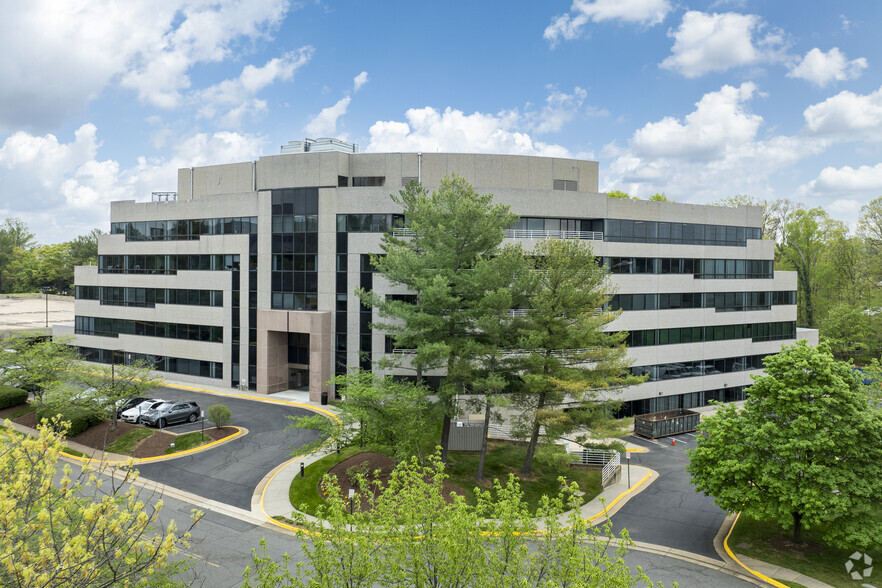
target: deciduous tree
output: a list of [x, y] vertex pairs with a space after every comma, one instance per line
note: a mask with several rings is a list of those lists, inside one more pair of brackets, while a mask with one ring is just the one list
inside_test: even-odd
[[47, 339], [40, 333], [30, 333], [24, 332], [8, 336], [0, 341], [0, 367], [3, 371], [0, 375], [0, 381], [22, 387], [32, 392], [37, 402], [41, 401], [46, 390], [50, 389], [58, 383], [71, 377], [70, 370], [77, 362], [77, 354], [65, 338]]
[[334, 479], [326, 478], [322, 486], [328, 502], [319, 508], [319, 520], [298, 516], [297, 521], [306, 531], [299, 537], [307, 561], [290, 571], [287, 558], [281, 563], [274, 562], [264, 550], [253, 552], [251, 565], [245, 570], [243, 588], [327, 586], [371, 587], [418, 586], [483, 588], [541, 586], [546, 588], [584, 586], [622, 587], [636, 585], [654, 585], [639, 569], [633, 574], [623, 559], [629, 539], [623, 531], [620, 547], [609, 549], [613, 539], [609, 527], [593, 528], [581, 517], [576, 487], [561, 480], [563, 491], [558, 497], [544, 497], [536, 519], [530, 516], [513, 475], [504, 485], [497, 480], [493, 491], [476, 489], [478, 504], [470, 507], [460, 495], [444, 496], [442, 491], [445, 475], [438, 456], [424, 466], [415, 459], [398, 465], [386, 487], [362, 485], [362, 493], [370, 509], [352, 509], [349, 499], [342, 495]]
[[877, 543], [882, 529], [878, 519], [869, 515], [882, 492], [882, 412], [873, 409], [866, 390], [849, 364], [835, 360], [825, 344], [815, 348], [801, 340], [764, 360], [765, 376], [755, 377], [744, 406], [740, 412], [732, 405], [724, 405], [717, 414], [703, 421], [697, 447], [687, 452], [690, 459], [687, 469], [697, 490], [713, 497], [717, 505], [729, 512], [742, 511], [753, 518], [776, 522], [785, 528], [793, 528], [793, 541], [800, 542], [803, 527], [827, 525], [827, 541], [847, 549], [862, 549]]
[[[182, 565], [171, 560], [178, 549], [187, 545], [189, 530], [180, 534], [174, 522], [162, 529], [158, 518], [163, 501], [147, 502], [131, 484], [137, 474], [129, 471], [120, 478], [101, 475], [113, 473], [83, 469], [79, 475], [74, 475], [71, 466], [63, 466], [60, 480], [54, 480], [58, 472], [58, 457], [64, 446], [62, 425], [62, 432], [53, 432], [51, 427], [41, 425], [39, 437], [4, 433], [0, 437], [0, 585], [11, 588], [88, 588], [136, 586], [185, 586], [190, 584], [175, 578]], [[193, 511], [194, 524], [202, 514]]]

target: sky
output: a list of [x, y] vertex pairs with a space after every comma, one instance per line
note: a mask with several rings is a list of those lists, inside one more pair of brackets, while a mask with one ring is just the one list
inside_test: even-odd
[[855, 226], [861, 207], [882, 194], [882, 8], [880, 0], [724, 0], [678, 3], [674, 0], [421, 1], [161, 0], [4, 0], [0, 31], [0, 218], [17, 217], [26, 222], [42, 244], [63, 242], [96, 228], [108, 231], [110, 200], [149, 201], [152, 191], [175, 191], [178, 168], [246, 161], [280, 153], [281, 144], [307, 137], [336, 137], [356, 143], [363, 152], [406, 151], [496, 153], [569, 157], [599, 161], [601, 191], [622, 190], [642, 199], [659, 192], [678, 202], [705, 203], [741, 193], [760, 199], [792, 198]]

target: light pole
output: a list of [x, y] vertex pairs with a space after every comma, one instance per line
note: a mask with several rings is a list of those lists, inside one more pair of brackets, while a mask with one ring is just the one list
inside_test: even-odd
[[45, 327], [48, 328], [48, 292], [49, 288], [44, 286], [39, 289], [44, 294], [45, 304]]

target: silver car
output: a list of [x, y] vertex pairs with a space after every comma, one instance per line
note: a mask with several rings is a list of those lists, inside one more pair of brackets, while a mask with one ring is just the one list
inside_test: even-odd
[[165, 400], [159, 399], [147, 399], [132, 407], [125, 410], [121, 413], [120, 417], [124, 422], [133, 423], [139, 423], [142, 415], [166, 402]]

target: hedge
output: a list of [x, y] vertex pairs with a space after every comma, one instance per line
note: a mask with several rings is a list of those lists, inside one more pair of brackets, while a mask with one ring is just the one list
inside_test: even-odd
[[0, 409], [18, 406], [26, 403], [28, 398], [28, 392], [25, 390], [11, 386], [4, 385], [0, 385]]
[[78, 405], [69, 405], [61, 407], [56, 406], [42, 405], [36, 409], [35, 413], [38, 423], [45, 419], [51, 421], [56, 415], [60, 416], [62, 421], [66, 421], [70, 423], [67, 435], [71, 437], [75, 436], [100, 423], [103, 419], [101, 415], [96, 413], [94, 409]]

